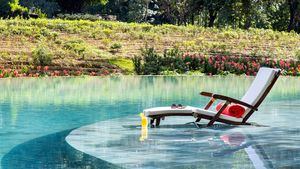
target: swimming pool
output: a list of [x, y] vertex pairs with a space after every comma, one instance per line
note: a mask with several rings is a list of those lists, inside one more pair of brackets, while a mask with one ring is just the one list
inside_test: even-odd
[[[300, 106], [300, 79], [296, 77], [281, 77], [267, 98], [250, 120], [267, 127], [231, 127], [220, 125], [208, 129], [204, 128], [197, 129], [192, 126], [183, 126], [185, 119], [166, 119], [161, 128], [153, 130], [149, 129], [148, 134], [149, 139], [142, 142], [140, 140], [140, 129], [135, 126], [139, 124], [138, 112], [148, 107], [167, 105], [174, 103], [181, 103], [185, 105], [200, 106], [206, 103], [208, 99], [198, 95], [199, 91], [211, 91], [238, 98], [242, 96], [249, 86], [254, 77], [231, 76], [221, 77], [198, 76], [193, 77], [129, 76], [119, 77], [81, 77], [77, 78], [5, 79], [0, 79], [0, 152], [1, 168], [116, 168], [120, 167], [137, 168], [172, 168], [193, 167], [205, 168], [209, 167], [238, 168], [256, 168], [262, 166], [266, 168], [300, 168], [300, 119], [298, 115]], [[91, 131], [101, 133], [95, 136], [94, 140], [103, 137], [106, 141], [95, 145], [91, 143], [89, 148], [96, 151], [98, 149], [107, 151], [97, 156], [89, 152], [84, 153], [64, 140], [71, 132], [89, 126], [94, 127], [98, 125], [101, 129]], [[118, 150], [120, 157], [112, 156], [113, 150]], [[112, 137], [112, 133], [119, 133], [120, 138]], [[105, 131], [105, 127], [112, 129]], [[120, 127], [124, 130], [122, 133]]]

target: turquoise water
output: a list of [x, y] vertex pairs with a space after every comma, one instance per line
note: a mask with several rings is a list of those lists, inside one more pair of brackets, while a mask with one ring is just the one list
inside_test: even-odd
[[[170, 105], [175, 102], [193, 106], [203, 106], [208, 99], [198, 95], [199, 91], [211, 91], [238, 98], [242, 96], [249, 86], [254, 78], [233, 76], [221, 77], [143, 77], [125, 76], [123, 77], [109, 77], [101, 78], [95, 77], [73, 78], [17, 79], [0, 79], [0, 154], [1, 168], [102, 168], [111, 168], [120, 167], [112, 161], [101, 160], [77, 150], [66, 143], [64, 139], [73, 129], [101, 121], [113, 121], [121, 117], [125, 119], [132, 119], [133, 124], [138, 123], [139, 118], [137, 114], [145, 108], [156, 106]], [[158, 142], [156, 146], [152, 146], [156, 153], [172, 158], [164, 161], [163, 165], [157, 166], [159, 164], [149, 160], [139, 164], [140, 168], [153, 166], [167, 168], [171, 166], [178, 168], [195, 166], [206, 168], [213, 164], [217, 167], [223, 166], [227, 168], [240, 167], [244, 165], [248, 168], [255, 168], [250, 154], [254, 152], [264, 163], [266, 168], [300, 168], [300, 118], [299, 114], [300, 102], [300, 79], [291, 77], [281, 77], [263, 104], [250, 120], [267, 127], [248, 127], [228, 128], [222, 125], [211, 129], [202, 128], [196, 129], [190, 126], [183, 130], [173, 126], [167, 130], [162, 129], [155, 133], [149, 132], [149, 137], [159, 139], [166, 138], [170, 141], [180, 138], [182, 134], [185, 138], [190, 139], [192, 134], [194, 139], [199, 140], [202, 144], [192, 146], [187, 142], [176, 144], [172, 143], [168, 144]], [[181, 155], [186, 148], [189, 155], [197, 146], [197, 153], [203, 151], [207, 153], [198, 154], [197, 159], [185, 166], [184, 160], [189, 161]], [[159, 151], [167, 145], [180, 147], [178, 151]], [[134, 135], [130, 140], [138, 147], [139, 140]], [[174, 127], [176, 135], [169, 131]], [[121, 150], [127, 144], [119, 144]], [[226, 157], [226, 162], [214, 162], [219, 161]], [[189, 127], [194, 132], [185, 132]], [[133, 149], [126, 153], [132, 154]], [[146, 151], [150, 156], [152, 151]], [[137, 130], [129, 127], [128, 130]], [[117, 122], [122, 123], [122, 119]]]

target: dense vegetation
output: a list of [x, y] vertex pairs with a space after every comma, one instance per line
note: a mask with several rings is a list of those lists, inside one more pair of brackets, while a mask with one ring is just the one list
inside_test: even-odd
[[113, 73], [126, 73], [151, 74], [203, 73], [212, 74], [226, 74], [230, 73], [254, 75], [260, 66], [278, 67], [285, 70], [284, 74], [293, 75], [299, 75], [300, 45], [300, 0], [283, 0], [265, 1], [241, 0], [113, 0], [0, 0], [0, 30], [0, 77], [19, 76], [37, 76], [80, 75], [84, 74], [97, 75], [105, 75]]
[[[194, 54], [207, 58], [216, 56], [237, 57], [241, 58], [246, 57], [253, 58], [259, 60], [264, 58], [275, 59], [277, 64], [280, 59], [297, 61], [300, 57], [300, 35], [294, 32], [281, 32], [264, 29], [256, 29], [252, 28], [248, 30], [226, 28], [222, 29], [212, 28], [206, 28], [194, 25], [182, 26], [177, 26], [165, 24], [157, 26], [145, 23], [141, 24], [135, 23], [128, 23], [112, 21], [67, 20], [57, 19], [31, 19], [27, 20], [15, 18], [17, 19], [0, 20], [0, 66], [0, 74], [5, 77], [10, 76], [26, 76], [49, 75], [79, 75], [83, 74], [100, 75], [104, 75], [112, 73], [133, 73], [133, 65], [130, 59], [141, 55], [141, 49], [154, 48], [157, 55], [162, 55], [164, 52], [173, 57], [182, 57], [184, 53]], [[142, 74], [160, 74], [164, 71], [173, 71], [174, 69], [165, 68], [157, 73], [139, 73]], [[216, 70], [208, 71], [199, 68], [194, 69], [197, 71], [215, 74]], [[176, 68], [177, 73], [185, 73], [185, 71], [191, 71], [191, 69], [180, 69]], [[173, 48], [177, 49], [178, 53], [170, 52], [165, 51]], [[293, 68], [297, 71], [297, 64]], [[292, 71], [290, 74], [298, 74]], [[141, 65], [145, 62], [141, 60]], [[229, 72], [238, 73], [230, 70]]]
[[267, 56], [263, 57], [257, 57], [246, 55], [239, 56], [237, 55], [225, 55], [227, 54], [219, 55], [220, 54], [207, 56], [197, 53], [184, 53], [180, 52], [177, 48], [168, 50], [165, 51], [163, 55], [158, 54], [153, 48], [147, 48], [142, 51], [142, 56], [136, 56], [132, 59], [134, 64], [135, 70], [137, 74], [154, 75], [167, 75], [188, 74], [197, 75], [205, 73], [211, 75], [215, 75], [217, 74], [226, 75], [230, 73], [235, 74], [257, 75], [256, 74], [260, 67], [280, 68], [283, 75], [300, 76], [300, 60], [292, 59], [285, 60], [281, 59], [273, 59]]
[[[39, 17], [56, 17], [60, 14], [74, 14], [81, 13], [105, 16], [110, 15], [116, 16], [116, 20], [128, 22], [148, 22], [154, 24], [162, 24], [166, 23], [170, 24], [183, 25], [191, 24], [206, 27], [214, 27], [223, 28], [227, 27], [247, 29], [252, 28], [264, 28], [282, 31], [286, 30], [291, 31], [300, 32], [300, 0], [267, 0], [263, 1], [251, 0], [75, 0], [0, 0], [0, 16], [5, 18], [18, 15], [35, 14]], [[81, 19], [88, 19], [86, 16]], [[30, 15], [36, 17], [36, 15]]]

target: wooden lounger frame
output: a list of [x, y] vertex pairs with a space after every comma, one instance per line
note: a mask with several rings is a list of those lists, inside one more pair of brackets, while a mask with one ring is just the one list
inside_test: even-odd
[[[200, 122], [201, 118], [205, 119], [210, 120], [207, 126], [210, 126], [214, 124], [215, 121], [233, 125], [250, 125], [252, 124], [247, 122], [247, 121], [254, 112], [258, 110], [259, 105], [261, 104], [268, 94], [274, 85], [280, 75], [280, 71], [277, 71], [272, 81], [268, 87], [266, 89], [255, 105], [253, 106], [240, 100], [235, 99], [230, 97], [217, 94], [215, 94], [207, 92], [202, 92], [199, 94], [210, 98], [209, 102], [207, 104], [204, 109], [206, 110], [210, 108], [211, 106], [217, 99], [226, 101], [221, 108], [216, 114], [215, 116], [210, 116], [199, 113], [194, 113], [194, 112], [190, 114], [185, 113], [179, 114], [181, 113], [177, 113], [171, 114], [173, 113], [165, 114], [154, 115], [150, 115], [147, 117], [151, 118], [150, 123], [151, 126], [154, 127], [154, 123], [155, 121], [155, 126], [159, 126], [160, 122], [160, 120], [165, 118], [167, 116], [194, 116], [196, 119], [195, 123]], [[238, 122], [219, 118], [222, 112], [230, 103], [236, 103], [244, 106], [250, 109], [250, 110], [247, 114], [243, 119], [242, 122]]]

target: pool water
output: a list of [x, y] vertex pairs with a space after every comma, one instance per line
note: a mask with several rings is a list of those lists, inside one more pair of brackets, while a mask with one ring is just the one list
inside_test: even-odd
[[[162, 122], [161, 128], [148, 130], [147, 139], [140, 141], [141, 130], [138, 126], [140, 122], [138, 114], [145, 108], [168, 105], [175, 103], [194, 106], [203, 106], [209, 99], [198, 95], [200, 91], [209, 91], [226, 95], [237, 98], [242, 97], [254, 78], [252, 77], [237, 76], [215, 77], [197, 76], [193, 77], [127, 76], [119, 77], [96, 77], [21, 79], [0, 79], [0, 154], [1, 168], [116, 168], [120, 167], [131, 168], [208, 168], [212, 167], [233, 168], [300, 168], [300, 116], [298, 116], [300, 105], [300, 79], [296, 77], [281, 77], [259, 109], [250, 119], [260, 126], [250, 126], [235, 127], [217, 124], [210, 128], [204, 128], [205, 121], [201, 122], [203, 126], [198, 129], [191, 125], [182, 125], [194, 119], [176, 118], [168, 118]], [[70, 138], [75, 133], [88, 128], [87, 133], [92, 132], [93, 136], [87, 134], [77, 135], [77, 143], [66, 142], [65, 137]], [[87, 144], [86, 138], [93, 142]], [[123, 155], [116, 156], [112, 153], [118, 153]], [[96, 154], [97, 150], [102, 151]], [[81, 149], [78, 145], [85, 148]]]

